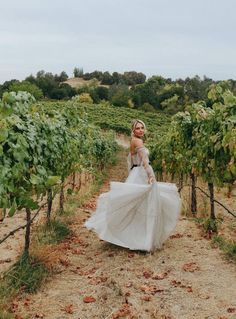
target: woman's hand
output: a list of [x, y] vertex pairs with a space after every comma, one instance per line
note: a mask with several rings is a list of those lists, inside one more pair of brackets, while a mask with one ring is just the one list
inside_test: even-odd
[[155, 180], [154, 176], [150, 176], [148, 179], [148, 184], [152, 184], [156, 181]]

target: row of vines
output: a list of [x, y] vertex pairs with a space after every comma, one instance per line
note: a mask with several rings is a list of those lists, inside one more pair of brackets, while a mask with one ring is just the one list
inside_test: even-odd
[[[4, 93], [0, 106], [0, 208], [4, 216], [13, 217], [18, 211], [25, 210], [26, 214], [24, 257], [29, 255], [30, 236], [31, 224], [43, 207], [47, 206], [47, 222], [50, 223], [52, 202], [56, 194], [60, 192], [60, 209], [63, 210], [64, 190], [67, 178], [76, 172], [99, 170], [103, 169], [104, 165], [113, 159], [117, 149], [117, 145], [112, 134], [105, 134], [87, 122], [86, 118], [82, 118], [79, 111], [70, 103], [65, 104], [63, 108], [53, 107], [45, 107], [40, 104], [36, 104], [34, 99], [28, 92]], [[0, 243], [6, 240], [12, 233], [1, 239]]]
[[[208, 105], [203, 101], [189, 105], [184, 112], [180, 112], [171, 118], [162, 112], [154, 113], [124, 108], [117, 108], [106, 106], [82, 105], [77, 102], [75, 96], [71, 102], [75, 107], [86, 112], [90, 121], [103, 128], [130, 135], [130, 124], [133, 118], [140, 118], [146, 123], [148, 130], [148, 143], [151, 150], [150, 158], [155, 171], [158, 175], [158, 180], [163, 180], [164, 176], [171, 177], [171, 180], [178, 180], [179, 187], [179, 191], [182, 190], [184, 181], [191, 186], [191, 210], [195, 215], [197, 210], [197, 178], [200, 177], [208, 186], [209, 194], [200, 189], [205, 195], [209, 196], [211, 209], [210, 218], [215, 221], [215, 209], [214, 186], [221, 187], [226, 186], [231, 190], [236, 178], [236, 98], [231, 91], [224, 91], [220, 85], [211, 88], [208, 94]], [[209, 100], [212, 104], [209, 108]]]
[[[168, 130], [161, 140], [153, 140], [151, 143], [151, 158], [155, 171], [159, 173], [160, 178], [166, 173], [172, 176], [178, 176], [179, 180], [179, 189], [181, 190], [183, 186], [183, 181], [191, 180], [192, 196], [191, 209], [194, 214], [197, 210], [196, 193], [196, 181], [199, 176], [208, 186], [211, 210], [210, 213], [210, 220], [216, 220], [214, 205], [216, 201], [214, 197], [214, 186], [221, 187], [226, 186], [231, 188], [236, 179], [236, 98], [231, 91], [224, 91], [220, 86], [216, 86], [209, 92], [208, 96], [212, 103], [212, 107], [207, 107], [205, 103], [201, 101], [190, 106], [183, 112], [177, 113], [173, 118]], [[232, 215], [236, 216], [231, 212]]]

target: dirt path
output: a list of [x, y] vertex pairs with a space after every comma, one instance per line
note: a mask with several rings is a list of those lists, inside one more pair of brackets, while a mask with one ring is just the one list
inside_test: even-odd
[[[97, 197], [95, 197], [82, 209], [78, 209], [77, 217], [73, 224], [74, 236], [66, 241], [61, 247], [63, 254], [61, 271], [48, 281], [37, 294], [26, 296], [16, 302], [18, 306], [18, 318], [77, 319], [148, 318], [183, 319], [202, 318], [217, 319], [236, 318], [236, 266], [225, 260], [222, 253], [217, 249], [212, 247], [210, 241], [202, 237], [199, 228], [189, 219], [182, 217], [179, 221], [175, 232], [166, 242], [163, 249], [152, 254], [148, 253], [134, 252], [99, 240], [93, 232], [86, 229], [83, 225], [91, 212], [91, 207], [95, 206]], [[110, 180], [124, 180], [127, 173], [125, 165], [125, 152], [123, 152], [118, 165], [110, 171]], [[109, 181], [103, 187], [102, 192], [109, 190]]]

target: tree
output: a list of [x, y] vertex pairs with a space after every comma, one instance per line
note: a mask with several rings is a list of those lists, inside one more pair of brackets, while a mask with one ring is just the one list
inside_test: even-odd
[[43, 93], [41, 89], [36, 85], [31, 83], [28, 81], [23, 81], [21, 82], [16, 82], [12, 84], [11, 85], [8, 89], [8, 91], [15, 91], [13, 92], [25, 91], [33, 95], [36, 100], [38, 100], [42, 98], [43, 97]]
[[56, 73], [55, 77], [55, 81], [59, 83], [66, 81], [68, 78], [68, 76], [66, 72], [64, 71], [62, 71], [58, 76]]
[[133, 88], [131, 92], [133, 101], [135, 106], [138, 107], [142, 106], [144, 103], [148, 103], [155, 107], [155, 108], [160, 109], [161, 107], [160, 102], [158, 96], [158, 94], [165, 85], [166, 81], [163, 77], [159, 76], [153, 76], [144, 83], [142, 84], [137, 85]]
[[152, 105], [148, 103], [144, 103], [139, 109], [146, 112], [155, 112], [155, 109]]
[[75, 67], [73, 71], [74, 77], [83, 77], [83, 73], [84, 75], [83, 70], [82, 68], [81, 68]]
[[110, 85], [112, 85], [114, 82], [112, 75], [107, 71], [103, 73], [101, 84]]
[[13, 79], [9, 81], [5, 81], [1, 86], [0, 84], [0, 98], [2, 97], [3, 93], [9, 91], [9, 88], [12, 84], [20, 82], [18, 80], [14, 79]]
[[130, 71], [128, 72], [124, 72], [123, 78], [123, 82], [128, 85], [132, 85], [141, 84], [145, 82], [146, 78], [146, 77], [143, 73], [139, 72], [139, 73], [134, 71]]
[[98, 86], [95, 90], [95, 91], [98, 96], [100, 100], [108, 100], [109, 89], [106, 87], [102, 86]]
[[196, 76], [192, 78], [188, 78], [188, 76], [185, 80], [184, 91], [185, 93], [188, 97], [190, 103], [192, 103], [202, 100], [206, 101], [207, 99], [207, 90], [209, 86], [212, 82], [212, 80], [205, 77], [204, 80], [200, 80], [202, 79], [197, 75]]
[[130, 93], [128, 88], [126, 85], [122, 85], [121, 84], [117, 85], [113, 85], [110, 90], [109, 93], [109, 99], [114, 106], [118, 106], [129, 107], [130, 105], [130, 101], [129, 103], [130, 97]]
[[79, 97], [79, 102], [82, 103], [93, 103], [93, 99], [91, 97], [89, 93], [82, 93]]
[[175, 94], [175, 95], [161, 102], [162, 109], [164, 109], [167, 113], [172, 114], [174, 114], [178, 112], [179, 110], [180, 112], [179, 100], [179, 96]]
[[122, 83], [122, 78], [123, 80], [122, 74], [121, 74], [117, 72], [113, 72], [112, 75], [113, 79], [113, 83], [116, 84]]
[[50, 98], [55, 99], [61, 100], [62, 99], [68, 99], [77, 94], [76, 90], [66, 83], [62, 83], [60, 86], [53, 89], [50, 94]]

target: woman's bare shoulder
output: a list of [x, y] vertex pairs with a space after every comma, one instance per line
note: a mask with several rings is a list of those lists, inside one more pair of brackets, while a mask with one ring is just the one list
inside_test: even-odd
[[142, 147], [143, 145], [143, 140], [139, 138], [133, 137], [131, 140], [131, 146], [134, 148], [138, 147]]

